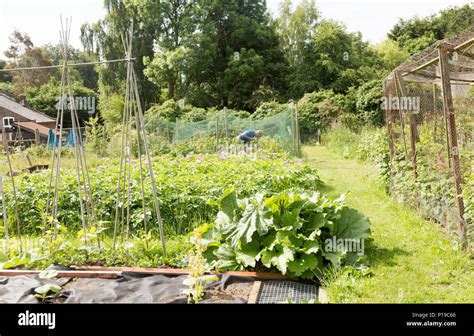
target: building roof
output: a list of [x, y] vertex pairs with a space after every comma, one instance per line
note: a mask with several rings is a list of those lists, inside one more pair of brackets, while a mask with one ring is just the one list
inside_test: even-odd
[[34, 122], [21, 122], [17, 121], [13, 123], [18, 127], [21, 127], [21, 129], [25, 129], [33, 133], [34, 133], [35, 130], [38, 129], [39, 133], [44, 136], [49, 136], [49, 128], [42, 125], [38, 124]]
[[12, 112], [21, 116], [37, 123], [54, 122], [56, 120], [52, 118], [43, 113], [37, 111], [27, 107], [17, 102], [12, 98], [4, 94], [0, 93], [0, 106]]

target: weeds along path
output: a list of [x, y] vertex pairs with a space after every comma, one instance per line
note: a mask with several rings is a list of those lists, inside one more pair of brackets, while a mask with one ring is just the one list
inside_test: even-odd
[[435, 223], [424, 220], [414, 211], [397, 202], [388, 195], [379, 181], [375, 169], [371, 165], [341, 158], [324, 147], [309, 146], [304, 148], [307, 160], [319, 170], [320, 177], [326, 184], [324, 192], [334, 197], [345, 192], [348, 206], [355, 208], [371, 219], [373, 240], [366, 248], [371, 274], [364, 276], [345, 270], [335, 272], [329, 276], [329, 283], [326, 287], [330, 302], [362, 302], [399, 303], [474, 302], [474, 260], [459, 250], [449, 237], [442, 232]]

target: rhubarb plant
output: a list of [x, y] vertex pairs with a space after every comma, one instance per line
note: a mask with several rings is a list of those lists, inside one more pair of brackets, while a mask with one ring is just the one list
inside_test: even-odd
[[261, 267], [271, 270], [276, 269], [285, 275], [292, 277], [313, 278], [316, 270], [328, 264], [338, 264], [355, 261], [361, 257], [360, 253], [345, 250], [343, 245], [340, 249], [326, 250], [325, 245], [328, 240], [364, 240], [370, 236], [370, 222], [358, 212], [345, 206], [343, 197], [333, 201], [317, 192], [307, 193], [281, 193], [273, 195], [259, 194], [249, 198], [239, 199], [233, 190], [228, 190], [218, 201], [220, 209], [214, 224], [202, 226], [199, 230], [208, 247], [203, 253], [209, 263], [218, 270], [240, 270]]

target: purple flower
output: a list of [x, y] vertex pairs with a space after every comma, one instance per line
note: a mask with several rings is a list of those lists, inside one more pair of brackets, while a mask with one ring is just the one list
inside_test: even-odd
[[203, 160], [203, 155], [201, 154], [200, 153], [197, 157], [196, 161], [195, 162], [196, 164], [200, 164]]
[[221, 160], [227, 160], [229, 157], [229, 153], [224, 151], [222, 153], [221, 151], [218, 155], [218, 158]]

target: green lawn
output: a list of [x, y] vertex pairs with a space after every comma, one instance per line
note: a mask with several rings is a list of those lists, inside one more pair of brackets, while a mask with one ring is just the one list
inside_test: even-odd
[[330, 302], [421, 303], [454, 302], [465, 302], [474, 303], [474, 260], [457, 248], [456, 244], [433, 223], [423, 219], [416, 212], [398, 203], [387, 194], [378, 180], [376, 171], [371, 165], [341, 158], [324, 147], [311, 146], [303, 149], [307, 158], [319, 171], [322, 180], [326, 183], [325, 192], [333, 196], [345, 193], [348, 206], [358, 210], [371, 219], [373, 240], [366, 248], [371, 275], [363, 275], [345, 270], [335, 271], [326, 287]]

